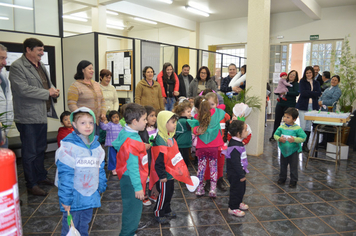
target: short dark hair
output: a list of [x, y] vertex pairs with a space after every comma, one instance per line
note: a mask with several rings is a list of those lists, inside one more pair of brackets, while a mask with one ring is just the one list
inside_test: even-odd
[[147, 116], [153, 112], [156, 112], [156, 110], [153, 106], [147, 105], [143, 107], [146, 109]]
[[304, 71], [302, 79], [305, 80], [307, 80], [306, 76], [306, 72], [310, 70], [312, 72], [313, 78], [315, 73], [315, 72], [313, 67], [311, 66], [307, 66]]
[[138, 104], [134, 103], [130, 103], [129, 105], [128, 103], [125, 109], [124, 116], [125, 121], [127, 124], [131, 124], [133, 120], [139, 121], [140, 118], [145, 114], [146, 114], [146, 109], [142, 106]]
[[146, 78], [146, 73], [148, 69], [152, 69], [154, 76], [155, 74], [155, 73], [154, 69], [150, 66], [146, 66], [145, 68], [144, 66], [143, 73], [143, 77]]
[[246, 74], [247, 71], [247, 66], [245, 65], [243, 65], [240, 70], [243, 69], [244, 69]]
[[334, 75], [331, 77], [335, 77], [339, 80], [337, 81], [340, 82], [340, 76], [338, 75]]
[[285, 114], [291, 115], [294, 120], [296, 120], [298, 118], [299, 114], [298, 110], [297, 109], [293, 107], [289, 107], [284, 113]]
[[23, 43], [23, 49], [25, 54], [27, 51], [26, 47], [30, 48], [31, 52], [35, 47], [42, 47], [44, 46], [43, 42], [38, 39], [34, 38], [27, 38]]
[[112, 116], [116, 114], [120, 117], [120, 115], [118, 111], [116, 110], [111, 110], [108, 115], [110, 122], [112, 117]]
[[207, 74], [206, 81], [210, 80], [210, 71], [208, 67], [204, 66], [200, 67], [197, 73], [196, 79], [197, 78], [199, 82], [201, 80], [200, 75], [201, 71], [204, 69], [205, 69]]
[[227, 142], [227, 137], [229, 132], [233, 138], [234, 137], [239, 133], [242, 134], [243, 129], [244, 131], [245, 126], [245, 122], [244, 122], [240, 120], [233, 120], [231, 123], [231, 120], [227, 120], [225, 124], [226, 129], [225, 130], [225, 134], [222, 141]]
[[106, 69], [102, 69], [100, 72], [100, 81], [105, 77], [110, 75], [111, 76], [112, 76], [112, 72], [111, 71]]
[[237, 70], [237, 68], [236, 64], [232, 63], [230, 63], [228, 67], [229, 68], [230, 66], [234, 66]]
[[[299, 82], [299, 78], [298, 73], [296, 70], [292, 70], [288, 73], [287, 80], [287, 81], [291, 83], [298, 82]], [[296, 75], [294, 81], [290, 81], [289, 78], [291, 73], [293, 73], [294, 71]]]
[[182, 69], [186, 67], [190, 67], [189, 68], [191, 67], [187, 64], [184, 64], [182, 67]]
[[330, 72], [328, 71], [323, 71], [322, 75], [326, 78], [330, 79]]
[[65, 116], [70, 116], [71, 114], [72, 113], [68, 111], [64, 111], [60, 116], [60, 122], [63, 123], [63, 120]]

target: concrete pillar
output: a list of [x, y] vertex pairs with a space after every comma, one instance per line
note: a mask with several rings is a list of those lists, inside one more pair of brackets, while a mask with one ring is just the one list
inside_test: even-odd
[[102, 5], [98, 5], [97, 7], [92, 7], [92, 20], [91, 18], [92, 24], [92, 31], [95, 32], [101, 32], [105, 33], [107, 32], [106, 21], [107, 23], [106, 12], [106, 6]]
[[246, 121], [250, 126], [253, 132], [251, 141], [247, 146], [247, 154], [257, 156], [263, 153], [263, 149], [265, 128], [265, 114], [266, 92], [266, 85], [269, 75], [269, 46], [270, 18], [270, 12], [271, 0], [249, 0], [248, 5], [248, 16], [247, 53], [247, 88], [250, 88], [247, 96], [257, 96], [261, 98], [261, 111], [256, 110], [252, 112], [246, 120]]

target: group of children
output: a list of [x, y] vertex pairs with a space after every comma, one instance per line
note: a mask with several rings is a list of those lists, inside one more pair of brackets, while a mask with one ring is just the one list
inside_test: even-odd
[[[245, 114], [234, 109], [232, 118], [224, 111], [224, 105], [219, 105], [217, 93], [209, 92], [192, 100], [181, 98], [176, 102], [173, 112], [163, 110], [157, 114], [153, 107], [131, 103], [121, 107], [121, 121], [119, 111], [110, 111], [108, 115], [109, 122], [105, 119], [100, 121], [100, 128], [106, 131], [105, 146], [108, 146], [108, 170], [119, 177], [123, 207], [121, 235], [134, 235], [140, 221], [143, 205], [151, 205], [150, 199], [156, 202], [153, 212], [156, 220], [163, 224], [169, 222], [169, 218], [177, 216], [170, 206], [171, 199], [174, 192], [174, 179], [193, 186], [187, 166], [189, 162], [192, 147], [195, 147], [195, 155], [198, 161], [198, 173], [199, 183], [195, 192], [198, 197], [203, 196], [206, 190], [211, 198], [217, 198], [217, 186], [226, 191], [226, 186], [222, 185], [225, 157], [227, 177], [230, 184], [229, 214], [242, 217], [249, 206], [243, 203], [243, 197], [246, 189], [247, 157], [245, 147], [251, 137], [251, 129], [244, 121]], [[83, 107], [71, 113], [62, 113], [61, 120], [63, 125], [59, 143], [60, 148], [56, 152], [56, 163], [57, 167], [56, 180], [61, 211], [63, 212], [62, 235], [66, 235], [69, 230], [67, 222], [68, 215], [71, 214], [75, 226], [82, 235], [88, 235], [88, 227], [94, 208], [100, 207], [100, 194], [106, 190], [105, 153], [95, 135], [95, 116], [90, 109]], [[282, 154], [279, 184], [284, 184], [287, 177], [287, 167], [290, 163], [291, 173], [290, 187], [296, 186], [298, 175], [297, 166], [300, 143], [304, 141], [305, 134], [295, 122], [299, 112], [294, 109], [287, 109], [284, 118], [285, 123], [278, 128], [274, 136], [279, 142]], [[68, 133], [65, 137], [63, 131]]]

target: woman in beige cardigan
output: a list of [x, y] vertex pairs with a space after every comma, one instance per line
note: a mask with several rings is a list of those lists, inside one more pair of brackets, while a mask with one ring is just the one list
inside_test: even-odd
[[118, 96], [116, 90], [116, 88], [112, 85], [111, 84], [112, 73], [108, 70], [106, 69], [102, 69], [100, 72], [100, 86], [102, 91], [106, 106], [106, 110], [109, 111], [114, 110], [118, 111], [119, 107]]
[[159, 83], [153, 80], [154, 72], [153, 68], [150, 66], [146, 66], [143, 71], [143, 75], [144, 79], [143, 79], [137, 84], [135, 94], [135, 103], [142, 105], [142, 106], [149, 105], [155, 108], [157, 113], [162, 110], [164, 110], [164, 106], [162, 94], [161, 89]]
[[70, 110], [72, 112], [81, 107], [86, 107], [90, 109], [95, 113], [97, 126], [94, 134], [99, 135], [99, 125], [100, 119], [105, 117], [106, 113], [106, 107], [105, 102], [102, 91], [99, 84], [92, 79], [94, 72], [93, 66], [91, 62], [84, 60], [78, 64], [77, 68], [77, 72], [74, 77], [76, 81], [72, 83], [68, 91], [68, 96], [67, 94], [68, 101], [67, 103]]

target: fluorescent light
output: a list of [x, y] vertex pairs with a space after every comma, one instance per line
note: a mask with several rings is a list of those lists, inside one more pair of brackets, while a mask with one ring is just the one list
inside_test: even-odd
[[29, 10], [33, 10], [33, 9], [32, 7], [28, 7], [11, 4], [5, 3], [0, 3], [0, 6], [10, 7], [22, 9]]
[[106, 13], [112, 15], [116, 15], [114, 16], [120, 15], [118, 13], [113, 11], [107, 10], [106, 9]]
[[107, 24], [106, 27], [109, 28], [121, 30], [124, 30], [124, 27], [119, 26], [115, 25], [111, 25]]
[[202, 15], [202, 16], [209, 17], [209, 13], [202, 11], [187, 5], [186, 7], [185, 5], [186, 10], [187, 10], [195, 14]]
[[152, 21], [140, 18], [136, 17], [135, 16], [134, 20], [143, 22], [151, 24], [155, 24], [156, 26], [157, 22]]
[[173, 2], [173, 0], [158, 0], [160, 1], [168, 4], [172, 4]]
[[9, 18], [8, 17], [4, 17], [0, 16], [0, 20], [9, 20]]
[[62, 17], [66, 19], [69, 19], [78, 21], [87, 22], [88, 20], [84, 18], [80, 17], [73, 16], [69, 15], [63, 15]]

